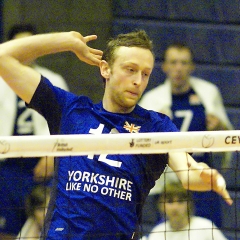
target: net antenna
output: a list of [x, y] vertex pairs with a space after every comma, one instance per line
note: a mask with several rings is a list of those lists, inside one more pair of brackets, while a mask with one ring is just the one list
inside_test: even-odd
[[95, 155], [106, 154], [148, 154], [174, 152], [212, 152], [235, 151], [240, 151], [240, 131], [236, 130], [231, 130], [227, 131], [185, 132], [151, 133], [138, 133], [134, 134], [130, 133], [118, 134], [107, 134], [95, 135], [91, 134], [69, 135], [34, 136], [12, 136], [0, 137], [0, 158], [19, 157], [30, 157], [53, 156], [71, 156], [95, 154]]

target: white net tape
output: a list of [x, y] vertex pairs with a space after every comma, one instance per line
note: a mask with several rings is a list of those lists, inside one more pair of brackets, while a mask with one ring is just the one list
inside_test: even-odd
[[0, 158], [17, 157], [25, 157], [29, 156], [33, 157], [50, 156], [67, 156], [97, 154], [141, 154], [156, 153], [177, 152], [181, 151], [188, 152], [211, 152], [240, 151], [240, 131], [236, 130], [232, 130], [230, 131], [218, 131], [196, 132], [188, 132], [152, 133], [146, 133], [132, 134], [128, 133], [124, 134], [108, 134], [94, 135], [90, 134], [78, 135], [62, 135], [40, 136], [14, 136], [0, 137]]

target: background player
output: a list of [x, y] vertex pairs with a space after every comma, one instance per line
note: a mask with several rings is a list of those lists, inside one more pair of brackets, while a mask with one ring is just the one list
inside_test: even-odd
[[[24, 204], [26, 195], [31, 192], [32, 188], [43, 181], [49, 181], [52, 176], [54, 170], [53, 157], [43, 158], [26, 158], [6, 159], [0, 162], [0, 187], [0, 194], [1, 198], [0, 205], [0, 239], [14, 239], [20, 230], [26, 220], [26, 217]], [[17, 96], [1, 78], [0, 81], [0, 135], [4, 136], [8, 136], [12, 135], [16, 136], [21, 135], [38, 135], [49, 134], [48, 126], [44, 118], [39, 114], [36, 111], [26, 108], [24, 101]], [[68, 87], [63, 77], [59, 74], [39, 65], [34, 61], [28, 62], [28, 66], [50, 79], [53, 84], [68, 91]], [[36, 28], [30, 24], [16, 24], [10, 30], [8, 36], [9, 40], [23, 38], [37, 34]]]

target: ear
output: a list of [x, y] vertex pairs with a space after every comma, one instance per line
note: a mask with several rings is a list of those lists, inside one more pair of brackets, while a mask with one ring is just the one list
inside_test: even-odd
[[106, 80], [110, 78], [111, 69], [110, 68], [108, 63], [104, 60], [102, 60], [99, 65], [101, 74], [103, 78], [107, 79]]

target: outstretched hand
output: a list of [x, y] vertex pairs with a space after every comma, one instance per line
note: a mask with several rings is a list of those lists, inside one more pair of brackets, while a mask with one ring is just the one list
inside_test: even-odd
[[41, 157], [38, 163], [35, 167], [33, 171], [34, 176], [34, 180], [38, 182], [41, 182], [49, 179], [53, 176], [54, 170], [54, 157], [50, 157], [51, 156], [47, 157]]
[[223, 177], [216, 169], [212, 169], [208, 167], [203, 167], [201, 171], [200, 176], [205, 183], [210, 185], [212, 189], [213, 190], [223, 197], [226, 202], [230, 205], [234, 202], [233, 201], [230, 196], [226, 188], [226, 183]]
[[71, 32], [74, 36], [76, 39], [76, 43], [74, 47], [73, 45], [73, 51], [80, 60], [90, 65], [94, 65], [99, 66], [100, 61], [102, 57], [103, 52], [100, 50], [92, 48], [88, 46], [87, 47], [87, 43], [93, 40], [94, 40], [98, 39], [96, 35], [91, 35], [83, 37], [80, 33], [75, 32]]

